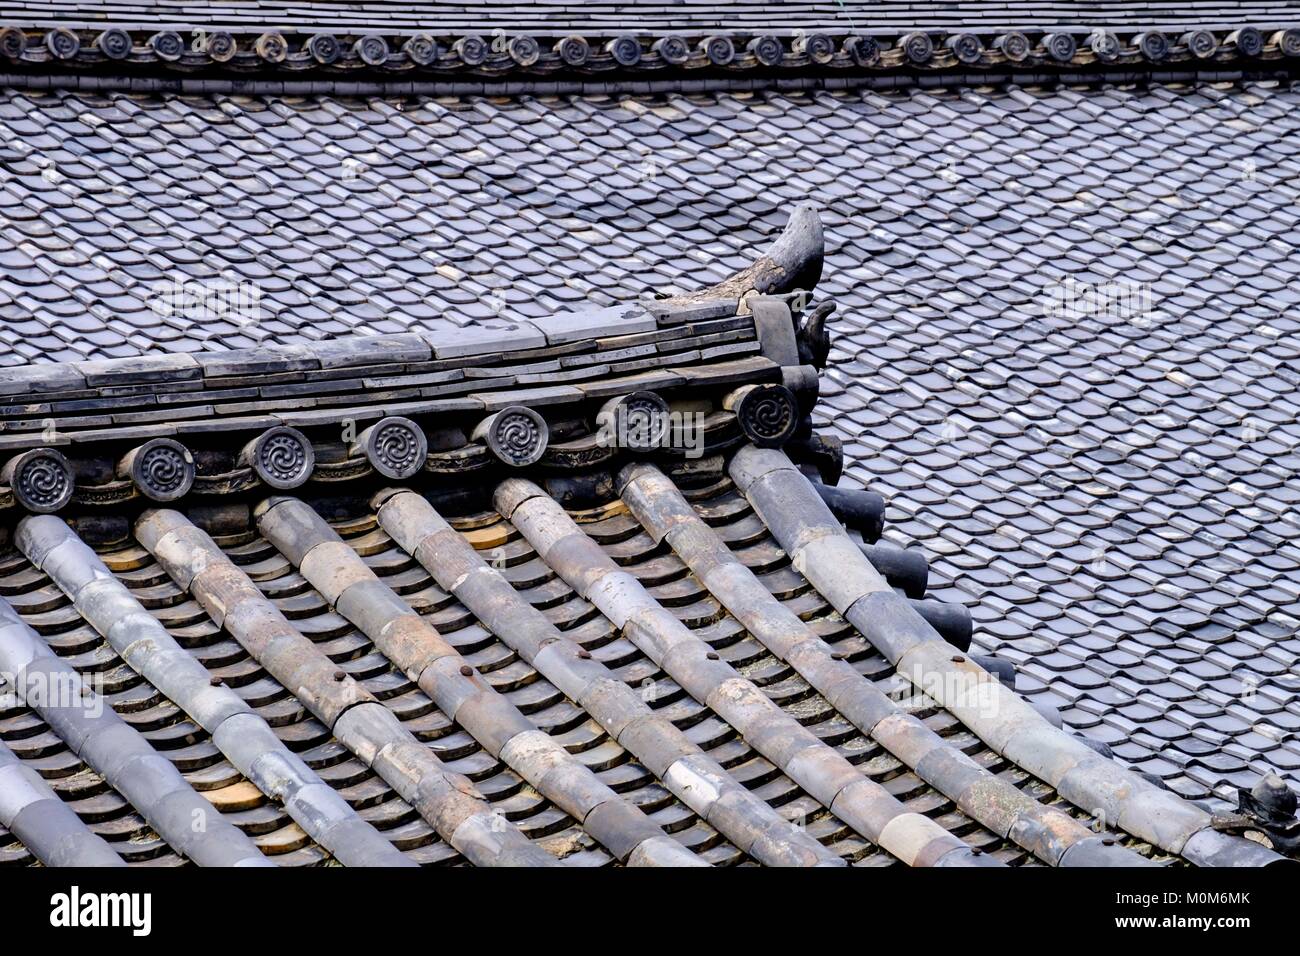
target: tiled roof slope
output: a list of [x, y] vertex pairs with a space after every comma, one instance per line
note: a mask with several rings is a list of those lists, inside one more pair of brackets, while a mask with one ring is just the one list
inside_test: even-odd
[[731, 31], [809, 28], [855, 28], [863, 32], [960, 27], [971, 29], [1023, 28], [1062, 25], [1094, 26], [1215, 27], [1285, 23], [1295, 14], [1295, 4], [1271, 0], [1184, 0], [1180, 2], [1133, 3], [1129, 0], [1077, 3], [1065, 0], [1028, 4], [1005, 0], [971, 0], [959, 4], [929, 0], [877, 0], [873, 2], [778, 2], [751, 0], [703, 4], [661, 3], [503, 3], [494, 1], [413, 3], [384, 0], [363, 5], [339, 0], [313, 0], [309, 3], [188, 0], [160, 3], [109, 0], [105, 2], [8, 2], [0, 4], [0, 20], [39, 24], [95, 25], [111, 22], [120, 26], [182, 25], [236, 27], [255, 26], [403, 32], [432, 29], [504, 29], [557, 34], [570, 31], [604, 31], [612, 33], [716, 28]]
[[[126, 862], [309, 865], [350, 854], [358, 863], [636, 865], [736, 864], [811, 865], [1143, 865], [1178, 853], [1201, 864], [1266, 863], [1279, 859], [1253, 842], [1216, 833], [1208, 813], [1139, 778], [1116, 789], [1118, 766], [1052, 726], [935, 633], [879, 576], [782, 452], [747, 447], [695, 463], [680, 486], [652, 463], [633, 464], [620, 473], [621, 498], [570, 512], [525, 476], [491, 483], [493, 508], [446, 521], [424, 495], [398, 487], [365, 499], [274, 496], [259, 504], [147, 510], [134, 519], [86, 525], [99, 554], [57, 515], [30, 516], [17, 523], [0, 562], [0, 664], [19, 688], [38, 675], [77, 670], [102, 702], [98, 709], [11, 695], [0, 711], [0, 860], [60, 863], [69, 846], [112, 847]], [[998, 706], [951, 701], [969, 723], [1130, 836], [1093, 832], [1091, 818], [987, 747], [931, 698], [898, 696], [892, 661], [917, 684], [945, 668], [966, 669]], [[10, 813], [30, 791], [34, 807], [50, 795], [30, 781], [48, 778], [76, 817]], [[299, 771], [286, 780], [275, 747], [300, 754]], [[217, 811], [198, 837], [175, 825]], [[145, 777], [171, 775], [179, 804]], [[273, 728], [269, 747], [248, 734], [256, 726]], [[961, 685], [933, 682], [940, 697]]]
[[[849, 475], [890, 500], [890, 538], [928, 550], [938, 596], [972, 604], [978, 644], [1016, 661], [1032, 695], [1061, 706], [1068, 725], [1112, 744], [1118, 755], [1191, 797], [1248, 785], [1269, 768], [1294, 782], [1300, 769], [1296, 520], [1297, 327], [1293, 286], [1299, 215], [1294, 204], [1299, 90], [1259, 84], [931, 91], [443, 101], [130, 97], [5, 91], [0, 112], [5, 128], [0, 290], [11, 360], [50, 360], [324, 337], [352, 329], [397, 332], [421, 323], [533, 316], [591, 298], [604, 304], [723, 278], [784, 223], [787, 203], [811, 197], [822, 206], [829, 247], [822, 292], [838, 300], [833, 353], [817, 415], [845, 440]], [[163, 319], [146, 305], [152, 286], [179, 277], [218, 278], [225, 272], [263, 286], [264, 321], [247, 323]], [[1070, 278], [1076, 292], [1135, 289], [1137, 306], [1044, 314]]]

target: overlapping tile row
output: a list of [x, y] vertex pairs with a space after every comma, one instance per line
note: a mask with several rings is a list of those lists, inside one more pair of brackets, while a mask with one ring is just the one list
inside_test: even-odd
[[[438, 588], [409, 556], [395, 549], [382, 532], [376, 530], [372, 514], [355, 520], [349, 541], [410, 605], [428, 613], [429, 619], [473, 664], [476, 669], [535, 722], [543, 726], [596, 770], [601, 779], [650, 813], [654, 820], [710, 863], [735, 863], [746, 857], [668, 792], [648, 769], [625, 756], [625, 752], [584, 710], [567, 699], [564, 693], [519, 659], [518, 654], [451, 594]], [[502, 571], [564, 629], [578, 628], [584, 636], [578, 638], [594, 648], [608, 643], [614, 636], [608, 623], [592, 621], [592, 610], [571, 599], [562, 600], [549, 580], [555, 576], [536, 562], [519, 566], [509, 557], [502, 558], [496, 543], [505, 540], [504, 534], [488, 524], [501, 522], [498, 516], [490, 515], [457, 522], [476, 543], [492, 545], [489, 552], [492, 561], [511, 564]], [[585, 859], [611, 859], [593, 840], [571, 824], [551, 839], [556, 846]], [[494, 790], [514, 791], [522, 783], [507, 766], [494, 777]], [[719, 746], [719, 729], [699, 722], [698, 712], [690, 718], [692, 740], [699, 733], [708, 733], [711, 747]], [[639, 684], [644, 678], [633, 668], [627, 680]]]
[[[364, 649], [368, 643], [322, 606], [307, 630], [339, 658], [338, 666], [354, 671], [423, 742], [435, 738], [434, 747], [491, 793], [496, 811], [521, 820], [532, 839], [568, 860], [610, 860], [561, 812], [532, 796], [519, 778], [484, 762], [482, 753], [433, 708], [433, 704], [378, 655]], [[363, 815], [385, 829], [407, 854], [421, 862], [455, 862], [462, 859], [453, 848], [443, 844], [404, 801], [347, 754], [321, 725], [303, 717], [303, 705], [271, 678], [240, 658], [231, 639], [218, 635], [222, 642], [199, 650], [206, 663], [221, 662], [221, 673], [254, 696], [259, 708], [295, 746], [311, 745], [308, 760], [353, 802], [359, 802]], [[642, 769], [633, 775], [591, 735], [574, 726], [575, 712], [550, 690], [551, 700], [539, 699], [536, 686], [526, 679], [506, 690], [551, 730], [578, 748], [607, 781], [624, 793], [632, 781], [638, 804], [647, 807], [681, 839], [682, 826], [686, 826], [685, 839], [722, 862], [737, 859], [706, 825], [691, 826], [691, 814], [663, 807], [665, 794]], [[467, 629], [453, 635], [459, 645], [477, 653], [483, 642]], [[286, 596], [277, 600], [297, 621], [305, 606], [302, 597]], [[295, 574], [296, 582], [273, 584], [267, 589], [280, 595], [291, 594], [304, 584]], [[464, 613], [451, 609], [449, 628], [465, 629]], [[151, 602], [160, 602], [159, 589], [175, 595], [175, 585], [151, 585]], [[148, 558], [134, 545], [128, 550], [134, 563]], [[249, 558], [247, 546], [230, 549], [247, 562]], [[255, 540], [250, 547], [275, 555], [264, 543]], [[158, 578], [157, 566], [149, 566], [150, 580]], [[382, 724], [383, 719], [371, 712], [367, 717]], [[261, 567], [271, 562], [259, 559], [254, 568]]]
[[605, 664], [561, 631], [544, 614], [516, 592], [504, 572], [490, 566], [424, 497], [407, 490], [385, 495], [377, 513], [381, 526], [405, 551], [414, 556], [442, 588], [459, 599], [510, 648], [573, 701], [585, 708], [606, 732], [646, 766], [684, 803], [759, 863], [783, 866], [839, 864], [840, 860], [750, 792], [668, 720], [657, 713]]
[[478, 865], [553, 865], [555, 860], [527, 840], [510, 821], [495, 813], [466, 777], [448, 771], [435, 754], [404, 727], [388, 708], [305, 637], [216, 545], [209, 536], [176, 511], [147, 512], [137, 525], [141, 543], [158, 559], [178, 585], [191, 592], [217, 624], [231, 634], [258, 663], [295, 693], [300, 702], [348, 748], [412, 804], [446, 841]]
[[[0, 558], [0, 594], [60, 657], [78, 669], [106, 707], [110, 707], [178, 770], [188, 784], [227, 820], [248, 835], [262, 852], [280, 866], [314, 865], [331, 858], [279, 805], [254, 786], [223, 755], [204, 728], [137, 673], [83, 617], [64, 592], [11, 544]], [[130, 865], [182, 866], [188, 859], [166, 842], [129, 800], [72, 749], [50, 724], [6, 687], [0, 702], [0, 738], [26, 768], [41, 777], [85, 824]], [[214, 639], [215, 628], [195, 615], [196, 606], [160, 597], [158, 585], [167, 578], [138, 546], [123, 547], [121, 542], [101, 557], [138, 600], [174, 633], [178, 642], [211, 668], [212, 677], [248, 697], [267, 721], [278, 728], [285, 722], [286, 706], [257, 696], [267, 690]], [[42, 859], [38, 852], [7, 835], [1, 842], [4, 864], [23, 864]], [[292, 738], [294, 747], [307, 738]]]
[[[1298, 93], [1286, 82], [1134, 86], [597, 97], [389, 101], [7, 93], [0, 97], [5, 168], [0, 305], [6, 359], [75, 358], [324, 338], [358, 328], [398, 334], [427, 321], [542, 317], [590, 297], [604, 306], [726, 278], [785, 225], [789, 203], [812, 198], [822, 206], [829, 251], [820, 293], [840, 303], [831, 323], [834, 347], [815, 415], [845, 442], [848, 477], [889, 500], [888, 539], [929, 552], [935, 595], [971, 605], [977, 644], [1015, 661], [1028, 693], [1061, 707], [1067, 722], [1188, 797], [1226, 796], [1273, 769], [1295, 784], [1300, 767], [1295, 531], [1297, 381], [1294, 238]], [[181, 273], [203, 282], [229, 276], [264, 285], [262, 322], [164, 320], [148, 306], [151, 288]], [[137, 180], [159, 183], [180, 201], [159, 212], [114, 191]], [[260, 179], [290, 212], [254, 239], [234, 224], [256, 221], [267, 195]], [[165, 152], [210, 173], [211, 191], [155, 159]], [[217, 137], [236, 159], [210, 164], [205, 136]], [[104, 150], [83, 155], [68, 147], [73, 130]]]
[[0, 827], [11, 832], [46, 866], [75, 866], [114, 867], [126, 865], [103, 838], [91, 831], [34, 770], [23, 764], [6, 745], [0, 742]]
[[96, 2], [9, 0], [0, 6], [0, 20], [87, 27], [113, 20], [141, 29], [153, 26], [233, 27], [272, 23], [300, 29], [328, 28], [343, 32], [374, 30], [408, 33], [435, 21], [442, 30], [476, 28], [489, 22], [512, 33], [523, 30], [558, 34], [575, 30], [605, 30], [615, 23], [633, 32], [694, 28], [724, 28], [749, 31], [776, 26], [787, 32], [800, 27], [915, 28], [919, 29], [1094, 25], [1221, 26], [1239, 21], [1261, 24], [1288, 19], [1293, 7], [1277, 0], [1186, 0], [1180, 3], [1071, 2], [1060, 0], [1027, 5], [1009, 0], [971, 0], [958, 4], [933, 0], [824, 0], [795, 4], [774, 3], [769, 0], [729, 0], [708, 4], [639, 2], [633, 5], [602, 0], [582, 4], [504, 3], [493, 0], [439, 0], [429, 3], [382, 2], [361, 6], [339, 0], [253, 2], [249, 0], [196, 0], [164, 6], [139, 0]]
[[1184, 854], [1199, 865], [1262, 865], [1282, 857], [1244, 838], [1226, 836], [1214, 828], [1211, 813], [1112, 761], [1053, 725], [970, 658], [957, 653], [900, 597], [857, 548], [805, 477], [779, 450], [745, 447], [730, 462], [730, 475], [793, 561], [833, 606], [898, 669], [898, 673], [950, 710], [990, 746], [1054, 786], [1076, 806], [1093, 808], [1102, 818], [1171, 853]]
[[27, 69], [80, 67], [117, 77], [161, 69], [232, 71], [276, 80], [311, 73], [419, 80], [456, 73], [494, 77], [509, 73], [554, 77], [615, 74], [618, 82], [642, 72], [652, 76], [684, 70], [789, 72], [833, 70], [924, 71], [989, 68], [1018, 70], [1167, 64], [1250, 66], [1300, 57], [1300, 30], [1293, 10], [1264, 28], [1234, 18], [1220, 36], [1203, 27], [1166, 35], [1160, 27], [1139, 22], [1119, 33], [1093, 23], [1085, 34], [1060, 24], [1037, 28], [1020, 21], [1010, 30], [943, 30], [936, 35], [916, 26], [884, 31], [873, 17], [874, 30], [860, 32], [847, 18], [825, 33], [803, 21], [787, 38], [767, 24], [739, 33], [735, 23], [705, 32], [662, 31], [647, 35], [613, 19], [595, 33], [572, 32], [557, 39], [522, 31], [507, 34], [499, 23], [486, 41], [481, 31], [445, 36], [445, 26], [393, 37], [370, 25], [354, 36], [276, 28], [191, 30], [192, 41], [175, 28], [135, 30], [120, 22], [106, 21], [88, 29], [64, 24], [44, 31], [27, 22], [0, 22], [0, 56]]
[[[542, 608], [597, 659], [605, 659], [624, 681], [640, 688], [656, 711], [667, 706], [679, 723], [685, 721], [692, 739], [711, 739], [710, 749], [719, 746], [730, 754], [726, 764], [739, 780], [770, 779], [775, 769], [745, 745], [742, 738], [712, 715], [701, 724], [699, 714], [708, 712], [691, 695], [686, 695], [625, 637], [620, 637], [612, 622], [596, 613], [591, 605], [574, 594], [513, 530], [503, 534], [498, 524], [471, 534], [502, 575], [527, 586], [531, 601], [543, 601]], [[665, 605], [718, 645], [719, 652], [744, 665], [762, 668], [763, 649], [747, 640], [734, 644], [743, 634], [733, 620], [716, 620], [721, 609], [701, 596], [696, 583], [682, 578], [685, 568], [667, 569], [654, 554], [653, 542], [627, 539], [630, 529], [625, 513], [598, 508], [595, 524], [585, 524], [620, 561], [635, 561], [634, 567]], [[808, 817], [808, 833], [828, 831], [839, 836], [835, 843], [854, 845], [853, 833], [827, 813], [820, 803], [801, 796]], [[661, 767], [673, 758], [670, 752], [653, 750], [649, 727], [640, 721], [633, 734], [621, 733], [620, 742], [636, 749], [651, 747], [649, 760]], [[776, 680], [768, 672], [758, 679], [775, 687], [777, 698], [790, 707], [807, 695]], [[672, 785], [687, 784], [705, 788], [695, 797], [708, 799], [708, 778], [686, 772], [699, 764], [680, 766]], [[762, 789], [765, 794], [785, 793], [783, 812], [795, 813], [789, 794], [792, 784], [779, 775]], [[918, 781], [895, 778], [892, 783], [913, 808]], [[810, 722], [841, 738], [844, 730], [823, 723], [832, 712], [822, 708], [819, 717], [809, 717]], [[864, 759], [863, 747], [849, 739], [837, 744], [856, 759]], [[973, 842], [1002, 854], [996, 837], [985, 833]], [[872, 765], [871, 776], [886, 780], [893, 770]], [[408, 503], [399, 513], [404, 520], [412, 513], [413, 495], [402, 495]], [[862, 860], [882, 862], [890, 857], [875, 851]], [[395, 524], [398, 516], [381, 508], [381, 520]], [[858, 840], [854, 856], [860, 855], [870, 846]], [[543, 666], [559, 657], [553, 652], [538, 662]], [[751, 755], [742, 761], [738, 756], [737, 746]], [[755, 769], [755, 763], [766, 766], [766, 771]], [[431, 549], [426, 547], [426, 560], [431, 560]], [[969, 821], [959, 825], [959, 829], [969, 828]]]
[[688, 850], [680, 846], [604, 783], [486, 682], [441, 635], [368, 567], [310, 506], [296, 499], [271, 499], [259, 509], [258, 528], [329, 603], [375, 643], [376, 648], [425, 691], [444, 713], [474, 737], [493, 758], [499, 759], [531, 784], [544, 797], [565, 811], [618, 859], [631, 865], [672, 866], [705, 865]]
[[283, 805], [287, 813], [307, 834], [345, 865], [412, 865], [276, 737], [270, 726], [235, 692], [210, 675], [205, 667], [178, 643], [63, 521], [51, 515], [24, 519], [17, 528], [16, 542], [34, 566], [47, 574], [72, 601], [76, 610], [127, 663], [210, 735], [213, 743], [238, 771], [267, 797]]
[[[942, 812], [943, 802], [916, 777], [898, 774], [898, 765], [861, 738], [827, 703], [809, 697], [810, 689], [743, 632], [743, 628], [718, 605], [680, 563], [674, 563], [641, 533], [621, 507], [608, 506], [574, 516], [610, 556], [638, 577], [653, 597], [711, 645], [719, 656], [744, 669], [782, 706], [796, 711], [809, 726], [917, 812], [940, 813], [945, 827], [961, 833], [969, 843], [1011, 863], [1023, 860], [1023, 854], [1009, 852], [994, 835], [975, 827], [958, 812]], [[487, 558], [535, 602], [596, 659], [607, 661], [624, 681], [637, 687], [657, 711], [667, 707], [692, 739], [708, 739], [737, 780], [769, 780], [762, 792], [782, 803], [784, 812], [804, 818], [809, 833], [829, 834], [842, 853], [872, 864], [892, 859], [856, 835], [807, 794], [792, 800], [800, 791], [715, 713], [700, 721], [708, 711], [691, 695], [686, 693], [612, 623], [573, 591], [510, 526], [497, 524], [472, 534]], [[809, 605], [805, 594], [787, 594], [805, 611]], [[774, 555], [758, 547], [756, 559], [770, 565]], [[625, 735], [620, 740], [635, 748], [648, 742]], [[740, 532], [753, 541], [754, 528], [746, 527]], [[662, 763], [669, 756], [661, 752], [651, 758]], [[396, 522], [391, 514], [386, 518], [381, 506], [381, 520]], [[691, 782], [683, 772], [678, 781]]]
[[[10, 549], [0, 568], [0, 594], [14, 604], [59, 654], [88, 675], [105, 700], [183, 774], [186, 780], [228, 821], [247, 833], [268, 858], [281, 865], [313, 865], [330, 860], [332, 855], [299, 826], [278, 799], [270, 799], [224, 758], [204, 729], [119, 657], [63, 594], [18, 552]], [[413, 827], [407, 818], [415, 814], [398, 799], [398, 810], [376, 806], [374, 790], [358, 767], [342, 761], [327, 732], [303, 719], [303, 707], [272, 680], [250, 668], [192, 601], [186, 603], [139, 546], [118, 544], [102, 555], [115, 574], [212, 674], [212, 685], [226, 684], [257, 709], [258, 714], [362, 815], [416, 863], [447, 857], [427, 840], [432, 828]], [[0, 706], [0, 736], [30, 771], [44, 777], [73, 810], [125, 860], [132, 864], [173, 866], [185, 862], [124, 797], [68, 749], [68, 744], [11, 695]], [[11, 834], [0, 834], [0, 859], [6, 864], [43, 860], [40, 844], [11, 843]], [[319, 809], [337, 817], [350, 815], [321, 791], [300, 792], [294, 797], [298, 810]], [[284, 784], [292, 788], [295, 757], [280, 761], [269, 759], [287, 773]], [[342, 828], [344, 841], [373, 848], [370, 838], [346, 840], [347, 823]], [[386, 855], [379, 847], [364, 859], [383, 859]], [[265, 759], [254, 763], [270, 770]]]
[[[745, 501], [724, 486], [703, 489], [708, 502], [700, 510], [712, 522], [736, 522], [721, 533], [741, 548], [746, 562], [761, 569], [768, 587], [778, 590], [798, 614], [814, 620], [813, 626], [836, 642], [837, 651], [878, 680], [889, 683], [889, 665], [878, 656], [863, 653], [860, 638], [843, 639], [853, 632], [788, 564], [780, 551], [768, 542], [766, 531], [748, 510]], [[672, 609], [692, 600], [701, 609], [693, 614], [723, 615], [722, 622], [744, 635], [744, 625], [729, 614], [683, 564], [643, 532], [621, 506], [611, 513], [607, 508], [594, 520], [588, 516], [580, 526], [591, 538], [602, 542], [606, 552], [642, 580], [662, 582], [650, 588], [655, 600]], [[816, 691], [750, 636], [745, 636], [740, 647], [710, 639], [720, 656], [740, 667], [786, 708]], [[887, 765], [898, 769], [902, 764], [856, 732], [844, 753], [857, 757], [864, 751], [875, 755], [863, 766]], [[918, 787], [943, 803], [945, 799], [907, 771], [892, 782], [910, 781], [909, 787]], [[829, 703], [814, 695], [818, 705], [845, 726], [852, 727]], [[981, 762], [997, 757], [974, 742], [973, 758]], [[998, 838], [988, 834], [970, 842], [978, 846], [995, 846]], [[927, 717], [932, 714], [933, 703], [918, 703], [918, 712]], [[564, 546], [571, 554], [583, 551], [580, 539]], [[638, 643], [625, 626], [622, 643]], [[785, 677], [773, 685], [769, 676], [773, 671]], [[938, 727], [941, 734], [954, 729], [953, 723]], [[597, 567], [594, 554], [584, 568]], [[1051, 795], [1045, 788], [1037, 790], [1037, 797]], [[969, 750], [971, 737], [961, 745]]]
[[618, 567], [541, 488], [525, 480], [510, 478], [498, 488], [494, 499], [498, 510], [518, 528], [544, 561], [582, 597], [598, 608], [630, 641], [688, 693], [729, 722], [753, 746], [859, 834], [910, 865], [969, 866], [989, 863], [926, 816], [909, 811], [882, 786], [861, 775], [849, 762], [783, 710], [648, 594], [635, 578]]
[[[655, 370], [670, 384], [697, 370], [751, 358], [760, 350], [751, 316], [737, 316], [735, 299], [674, 315], [637, 306], [564, 311], [525, 321], [459, 327], [449, 320], [431, 322], [429, 328], [405, 334], [344, 336], [326, 341], [169, 355], [6, 367], [0, 389], [7, 400], [0, 409], [6, 448], [35, 447], [39, 432], [57, 431], [60, 443], [110, 440], [116, 437], [161, 437], [212, 430], [211, 419], [232, 431], [277, 425], [300, 427], [349, 419], [370, 421], [378, 414], [416, 414], [429, 411], [470, 413], [499, 409], [512, 390], [536, 404], [582, 400], [586, 391], [614, 390], [620, 380]], [[155, 394], [164, 381], [169, 387], [165, 396]]]
[[[303, 704], [261, 669], [186, 596], [137, 544], [116, 545], [104, 557], [208, 668], [248, 700], [285, 740], [370, 823], [379, 828], [411, 860], [425, 864], [462, 861], [456, 850], [444, 843], [416, 811], [355, 758], [305, 711]], [[203, 731], [191, 723], [169, 728], [163, 723], [167, 751], [192, 781], [241, 826], [257, 834], [258, 843], [281, 864], [305, 865], [329, 860], [328, 852], [315, 845], [279, 811], [277, 815], [291, 826], [278, 823], [270, 805], [226, 763], [214, 763], [211, 743], [174, 749], [177, 731], [202, 742]], [[420, 691], [402, 695], [386, 664], [376, 668], [376, 655], [362, 651], [333, 614], [309, 621], [310, 631], [375, 693], [381, 695], [421, 741], [448, 736], [449, 726]], [[110, 794], [83, 798], [75, 792], [71, 806], [89, 816], [96, 831], [104, 831], [131, 862], [180, 863], [180, 857], [168, 857], [143, 822], [111, 818], [121, 813]], [[35, 735], [30, 721], [7, 714], [0, 730], [34, 770], [59, 777], [61, 793], [70, 792], [61, 781], [69, 776], [81, 783], [72, 790], [94, 793], [95, 777], [72, 766], [57, 752], [62, 742], [52, 734]], [[499, 782], [499, 775], [490, 779], [497, 809], [512, 816], [524, 815], [531, 837], [572, 853], [575, 840], [561, 826], [564, 816], [516, 793], [521, 783]], [[131, 672], [136, 688], [124, 704], [127, 716], [156, 728], [170, 702], [158, 703], [158, 692]], [[452, 765], [482, 781], [483, 765], [453, 736], [446, 739]], [[31, 569], [16, 568], [3, 586], [27, 589], [33, 585]], [[92, 646], [92, 653], [74, 658], [80, 665], [109, 666], [101, 647]], [[5, 850], [4, 862], [29, 862], [32, 856], [20, 845]], [[277, 599], [295, 617], [302, 612], [303, 600], [290, 596]], [[249, 562], [248, 533], [230, 551]], [[264, 543], [253, 541], [250, 547], [274, 554]], [[275, 593], [293, 592], [291, 584]], [[125, 849], [117, 840], [131, 839]]]
[[[172, 848], [202, 866], [274, 866], [242, 831], [221, 817], [212, 804], [199, 795], [171, 762], [161, 755], [145, 737], [116, 713], [81, 675], [73, 664], [56, 655], [6, 599], [0, 597], [0, 668], [18, 701], [32, 708], [67, 747], [127, 800]], [[11, 775], [8, 790], [22, 793], [23, 781]], [[54, 862], [71, 863], [61, 852], [56, 844]], [[76, 839], [78, 834], [69, 831], [62, 839]], [[44, 849], [39, 841], [33, 851], [40, 854]]]
[[[781, 605], [691, 507], [665, 475], [652, 465], [631, 465], [619, 476], [622, 499], [653, 539], [671, 546], [706, 588], [774, 655], [787, 662], [860, 730], [876, 740], [973, 817], [1054, 865], [1145, 865], [1147, 860], [1129, 851], [1114, 848], [1115, 838], [1097, 835], [1062, 810], [1043, 805], [977, 765], [960, 750], [949, 747], [921, 721], [904, 710], [852, 667], [795, 614]], [[800, 555], [795, 553], [795, 567], [800, 568]]]

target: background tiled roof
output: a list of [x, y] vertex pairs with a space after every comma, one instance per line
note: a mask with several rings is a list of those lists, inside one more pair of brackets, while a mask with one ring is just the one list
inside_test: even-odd
[[1191, 0], [1143, 3], [1120, 0], [1082, 3], [1065, 1], [1023, 3], [1012, 0], [973, 0], [961, 3], [909, 0], [793, 2], [750, 0], [716, 3], [506, 3], [490, 0], [419, 3], [384, 1], [361, 4], [332, 0], [253, 2], [249, 0], [176, 0], [158, 3], [112, 0], [101, 2], [39, 2], [12, 0], [0, 4], [0, 21], [79, 24], [249, 26], [404, 31], [502, 28], [556, 34], [572, 30], [609, 32], [716, 29], [740, 31], [785, 28], [857, 29], [864, 32], [957, 27], [984, 29], [1060, 26], [1226, 26], [1280, 24], [1296, 18], [1296, 4], [1271, 0]]
[[[697, 288], [738, 268], [782, 225], [793, 200], [820, 202], [830, 248], [820, 292], [841, 302], [819, 415], [845, 442], [850, 478], [887, 495], [892, 539], [918, 543], [932, 556], [936, 596], [972, 604], [979, 643], [1019, 662], [1025, 687], [1064, 707], [1065, 720], [1188, 796], [1251, 782], [1268, 767], [1300, 780], [1297, 500], [1300, 329], [1294, 284], [1300, 235], [1297, 87], [1256, 85], [670, 96], [666, 98], [315, 100], [47, 94], [5, 89], [0, 101], [0, 330], [8, 362], [234, 346], [334, 335], [349, 329], [397, 331], [430, 321], [530, 316], [587, 301], [614, 302], [656, 290]], [[226, 276], [258, 286], [265, 317], [254, 322], [164, 320], [147, 303], [157, 283]], [[1077, 290], [1129, 289], [1136, 298], [1076, 315], [1044, 312], [1069, 279]]]

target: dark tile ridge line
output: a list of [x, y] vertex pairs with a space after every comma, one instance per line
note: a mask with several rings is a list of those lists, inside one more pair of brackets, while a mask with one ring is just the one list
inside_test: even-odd
[[131, 31], [109, 23], [93, 29], [0, 25], [0, 57], [37, 73], [66, 66], [114, 75], [131, 69], [248, 74], [259, 71], [377, 76], [412, 74], [499, 76], [511, 73], [546, 75], [638, 74], [664, 71], [785, 72], [866, 70], [881, 73], [1003, 68], [1014, 72], [1103, 66], [1152, 68], [1164, 63], [1203, 64], [1300, 58], [1300, 26], [1275, 22], [1262, 28], [1242, 23], [1227, 32], [1182, 25], [1136, 25], [1116, 31], [1099, 26], [1028, 27], [1024, 29], [841, 31], [796, 30], [792, 36], [746, 31], [695, 31], [685, 34], [627, 32], [587, 37], [575, 32], [559, 38], [498, 30], [489, 38], [470, 33], [452, 37], [431, 31], [406, 35], [391, 31], [331, 33], [323, 32], [174, 27]]

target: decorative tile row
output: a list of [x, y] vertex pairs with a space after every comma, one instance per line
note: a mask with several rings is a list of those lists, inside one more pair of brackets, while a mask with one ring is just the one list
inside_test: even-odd
[[[177, 501], [195, 489], [205, 494], [240, 493], [262, 485], [280, 492], [300, 487], [314, 477], [323, 481], [353, 479], [372, 474], [403, 481], [423, 472], [463, 473], [480, 469], [495, 461], [509, 468], [523, 468], [542, 461], [550, 444], [550, 425], [539, 411], [521, 404], [507, 404], [487, 416], [456, 446], [431, 449], [430, 439], [417, 421], [398, 415], [387, 415], [362, 430], [348, 443], [346, 457], [318, 468], [313, 440], [296, 428], [278, 424], [247, 440], [236, 457], [237, 469], [199, 475], [194, 451], [175, 438], [155, 437], [126, 451], [112, 468], [117, 480], [78, 483], [79, 468], [55, 447], [37, 447], [17, 453], [0, 468], [0, 492], [27, 511], [39, 514], [58, 513], [74, 502], [83, 506], [121, 503], [139, 497], [161, 503]], [[620, 450], [681, 454], [669, 443], [671, 418], [668, 403], [653, 391], [641, 390], [609, 400], [588, 433], [557, 447], [546, 459], [550, 468], [587, 468], [613, 458]], [[792, 438], [801, 413], [794, 391], [777, 381], [745, 384], [724, 396], [721, 409], [704, 418], [699, 454], [709, 454], [744, 439], [764, 447], [782, 447]]]
[[519, 69], [543, 73], [562, 71], [656, 70], [665, 68], [790, 69], [813, 67], [892, 69], [1114, 64], [1289, 57], [1300, 57], [1300, 28], [1276, 29], [1267, 34], [1250, 25], [1222, 34], [1199, 28], [1174, 37], [1157, 30], [1136, 31], [1122, 36], [1110, 30], [1037, 32], [1008, 31], [995, 34], [908, 32], [889, 37], [797, 31], [794, 36], [729, 34], [590, 37], [575, 34], [556, 39], [517, 34], [443, 36], [428, 32], [398, 38], [376, 33], [355, 35], [194, 31], [189, 39], [172, 29], [148, 34], [111, 27], [98, 33], [58, 27], [42, 33], [8, 25], [0, 30], [0, 57], [22, 64], [129, 65], [167, 65], [184, 69], [216, 66], [247, 70], [271, 66], [298, 71], [315, 69], [408, 71], [418, 69], [496, 73]]

